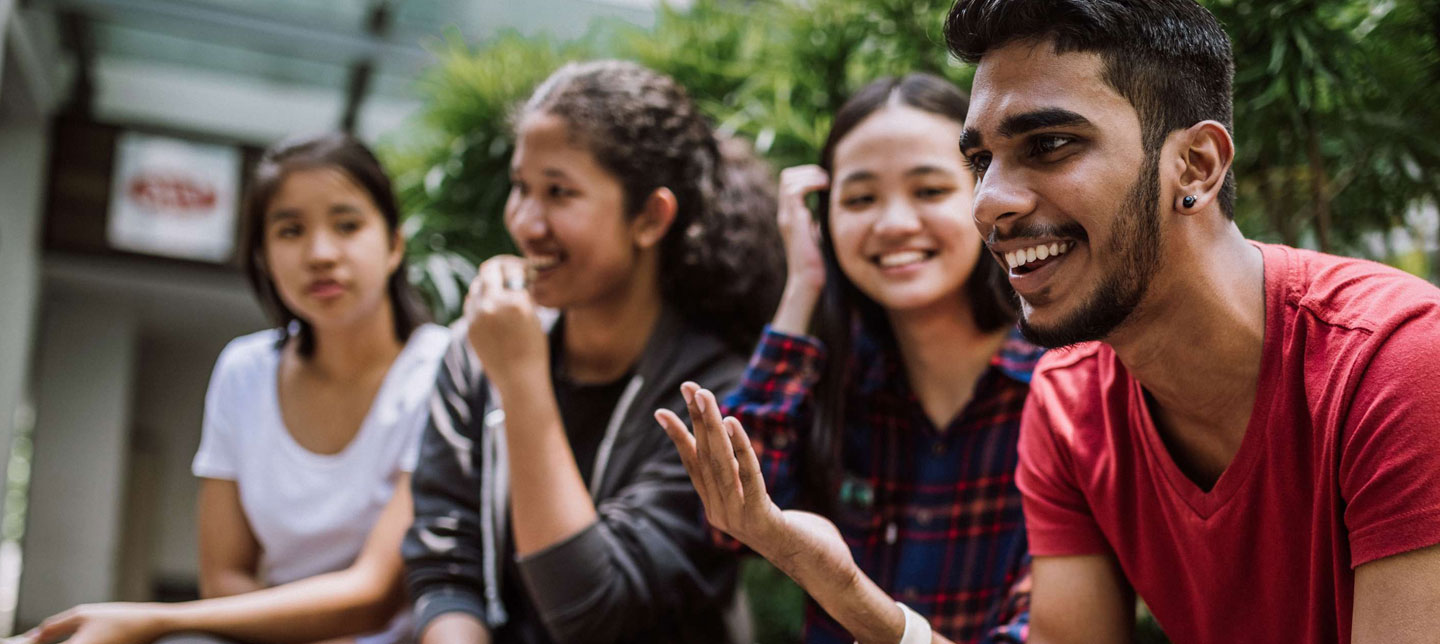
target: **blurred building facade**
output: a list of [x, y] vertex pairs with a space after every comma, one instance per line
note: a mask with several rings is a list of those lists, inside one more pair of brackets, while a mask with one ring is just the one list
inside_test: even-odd
[[564, 38], [580, 35], [592, 18], [608, 17], [644, 25], [652, 22], [655, 0], [310, 0], [0, 0], [0, 400], [0, 480], [6, 483], [0, 523], [0, 631], [23, 629], [76, 603], [115, 600], [181, 599], [193, 595], [197, 556], [194, 521], [197, 484], [188, 469], [198, 443], [203, 399], [213, 361], [228, 340], [267, 325], [238, 268], [233, 245], [220, 259], [177, 258], [118, 243], [113, 222], [120, 192], [210, 203], [211, 193], [161, 181], [118, 183], [127, 140], [169, 141], [231, 155], [247, 168], [262, 147], [290, 135], [347, 128], [371, 143], [402, 125], [418, 108], [413, 82], [432, 58], [423, 44], [447, 30], [471, 43], [506, 28]]

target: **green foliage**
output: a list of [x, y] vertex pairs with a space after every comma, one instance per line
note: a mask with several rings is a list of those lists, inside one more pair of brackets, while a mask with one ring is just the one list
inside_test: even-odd
[[749, 556], [743, 562], [741, 568], [741, 582], [748, 596], [754, 628], [754, 641], [758, 644], [783, 644], [800, 641], [803, 631], [803, 611], [805, 599], [804, 591], [781, 572], [759, 556]]
[[1439, 9], [1418, 0], [1274, 0], [1264, 3], [1240, 0], [1210, 0], [1205, 3], [1227, 27], [1236, 50], [1235, 125], [1237, 144], [1236, 172], [1240, 185], [1238, 220], [1249, 235], [1340, 252], [1367, 254], [1361, 242], [1365, 233], [1405, 226], [1405, 212], [1419, 203], [1435, 203], [1440, 195], [1440, 101], [1434, 85], [1440, 78], [1440, 21]]
[[952, 63], [944, 47], [941, 26], [950, 0], [817, 0], [805, 3], [756, 0], [737, 12], [735, 3], [701, 0], [686, 13], [665, 9], [654, 30], [639, 33], [617, 52], [681, 80], [725, 131], [738, 133], [756, 142], [757, 149], [779, 167], [816, 161], [834, 113], [855, 90], [880, 77], [922, 71], [941, 74], [968, 88], [972, 69]]

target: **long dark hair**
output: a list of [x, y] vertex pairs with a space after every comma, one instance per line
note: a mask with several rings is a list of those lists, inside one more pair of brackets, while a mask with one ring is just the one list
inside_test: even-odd
[[[665, 186], [675, 194], [678, 206], [675, 218], [659, 248], [659, 287], [662, 298], [693, 324], [721, 336], [735, 351], [748, 353], [774, 310], [783, 286], [774, 276], [783, 274], [783, 250], [774, 218], [776, 203], [774, 183], [768, 170], [745, 142], [717, 136], [708, 120], [675, 80], [632, 62], [598, 61], [565, 65], [538, 87], [517, 116], [516, 123], [528, 113], [548, 113], [564, 119], [575, 137], [622, 186], [626, 216], [634, 217], [654, 190]], [[693, 289], [694, 284], [705, 284], [703, 296]]]
[[[808, 433], [800, 469], [802, 478], [801, 503], [828, 515], [833, 510], [843, 471], [841, 450], [847, 413], [846, 404], [854, 379], [851, 358], [859, 333], [867, 334], [877, 342], [893, 346], [893, 331], [882, 307], [856, 287], [839, 266], [831, 239], [828, 191], [822, 191], [816, 213], [820, 229], [820, 246], [826, 270], [826, 283], [812, 325], [815, 336], [827, 347], [828, 359], [816, 391], [815, 424]], [[895, 102], [961, 123], [968, 109], [968, 96], [948, 81], [932, 75], [918, 73], [899, 78], [887, 77], [876, 80], [859, 90], [839, 109], [822, 151], [821, 166], [833, 177], [835, 147], [867, 117]], [[983, 249], [962, 289], [977, 328], [988, 333], [1014, 323], [1017, 317], [1003, 273]]]
[[[275, 194], [288, 176], [298, 170], [326, 167], [339, 169], [366, 191], [384, 220], [388, 233], [393, 236], [399, 227], [400, 213], [389, 178], [380, 162], [369, 148], [348, 134], [333, 133], [284, 141], [267, 149], [254, 169], [243, 207], [243, 266], [252, 288], [282, 334], [278, 344], [282, 345], [293, 336], [298, 342], [299, 355], [309, 358], [315, 351], [315, 337], [310, 323], [297, 315], [284, 304], [265, 266], [264, 255], [265, 214]], [[402, 343], [406, 342], [413, 330], [432, 318], [407, 279], [403, 264], [389, 275], [386, 289], [393, 311], [395, 337]]]

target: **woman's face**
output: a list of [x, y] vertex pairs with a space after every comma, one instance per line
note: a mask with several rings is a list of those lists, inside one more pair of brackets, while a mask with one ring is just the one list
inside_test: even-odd
[[390, 275], [399, 268], [403, 253], [403, 243], [389, 228], [369, 193], [342, 170], [331, 166], [294, 170], [284, 178], [264, 213], [264, 265], [283, 303], [299, 317], [318, 329], [356, 324], [381, 311], [388, 302], [386, 287]]
[[935, 114], [902, 105], [889, 105], [871, 114], [837, 143], [833, 156], [829, 222], [830, 238], [840, 267], [858, 289], [890, 312], [927, 308], [947, 298], [955, 298], [976, 264], [981, 244], [970, 212], [974, 181], [957, 146], [963, 124]]
[[512, 186], [505, 208], [505, 225], [531, 268], [531, 293], [539, 305], [562, 309], [591, 305], [608, 300], [634, 283], [639, 254], [634, 220], [626, 216], [623, 189], [619, 181], [599, 165], [593, 154], [572, 136], [566, 120], [542, 111], [528, 115], [521, 121], [511, 167]]

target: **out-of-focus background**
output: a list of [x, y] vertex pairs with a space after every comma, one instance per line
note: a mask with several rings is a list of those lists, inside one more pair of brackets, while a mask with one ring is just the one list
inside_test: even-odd
[[[932, 70], [967, 86], [973, 70], [946, 58], [940, 28], [949, 0], [565, 0], [0, 0], [0, 482], [0, 633], [23, 628], [76, 603], [110, 600], [173, 600], [195, 595], [194, 481], [187, 466], [198, 443], [203, 397], [213, 360], [227, 340], [267, 324], [237, 269], [236, 210], [245, 172], [263, 147], [289, 135], [347, 129], [381, 149], [408, 210], [410, 270], [441, 318], [452, 317], [477, 261], [509, 247], [499, 223], [511, 146], [506, 112], [564, 60], [601, 56], [632, 58], [676, 77], [725, 131], [750, 139], [776, 167], [814, 161], [832, 113], [850, 92], [879, 75]], [[1236, 120], [1241, 227], [1252, 237], [1376, 259], [1436, 281], [1440, 269], [1440, 4], [1425, 0], [1205, 0], [1230, 31], [1237, 53]], [[792, 641], [798, 627], [798, 595], [761, 565], [746, 569], [762, 642]]]

